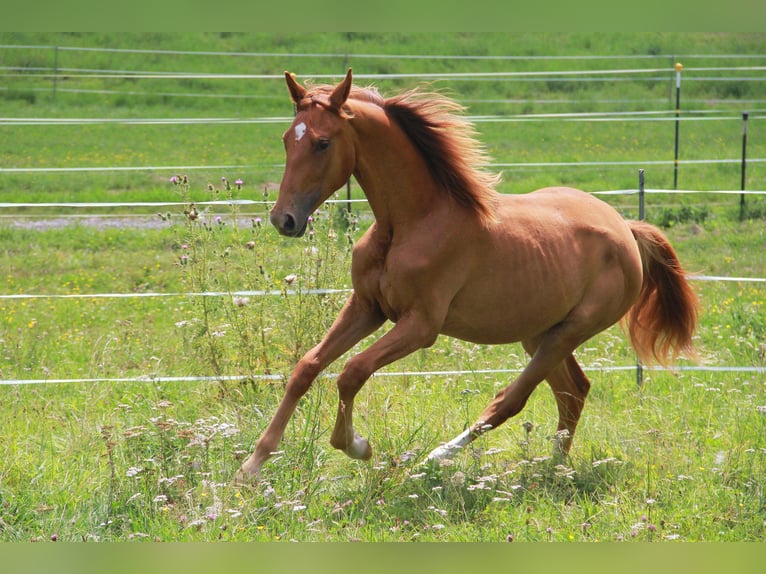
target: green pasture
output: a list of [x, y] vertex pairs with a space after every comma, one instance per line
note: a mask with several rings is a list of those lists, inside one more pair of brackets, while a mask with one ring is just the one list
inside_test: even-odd
[[[380, 372], [365, 386], [357, 401], [357, 424], [375, 449], [371, 462], [352, 461], [330, 447], [329, 436], [336, 410], [335, 364], [302, 402], [260, 484], [239, 490], [228, 483], [268, 422], [294, 363], [325, 332], [346, 297], [352, 243], [372, 221], [364, 205], [327, 204], [316, 215], [310, 233], [300, 239], [282, 239], [268, 224], [267, 211], [281, 176], [283, 153], [279, 139], [292, 111], [281, 80], [197, 80], [65, 79], [64, 68], [277, 75], [285, 68], [316, 73], [395, 73], [664, 67], [665, 82], [435, 82], [468, 106], [468, 115], [505, 117], [508, 121], [476, 121], [477, 133], [497, 163], [673, 161], [673, 121], [559, 121], [530, 114], [616, 111], [672, 111], [673, 55], [762, 54], [763, 36], [731, 34], [485, 35], [35, 35], [2, 33], [0, 44], [269, 53], [333, 53], [325, 58], [164, 55], [128, 52], [59, 52], [57, 87], [30, 72], [4, 79], [0, 87], [1, 118], [98, 118], [104, 120], [183, 118], [286, 118], [276, 123], [161, 124], [113, 122], [0, 126], [0, 429], [0, 541], [129, 541], [763, 541], [766, 536], [766, 376], [761, 369], [739, 372], [714, 368], [766, 366], [766, 294], [764, 282], [694, 282], [701, 304], [698, 364], [684, 358], [676, 372], [646, 370], [640, 386], [635, 377], [635, 357], [619, 327], [607, 330], [577, 351], [594, 383], [570, 457], [563, 461], [551, 459], [556, 404], [543, 384], [520, 415], [481, 439], [447, 465], [422, 466], [423, 455], [470, 424], [502, 385], [526, 362], [520, 346], [488, 347], [445, 338]], [[738, 195], [647, 195], [647, 218], [663, 227], [688, 271], [701, 275], [766, 278], [765, 200], [751, 195], [741, 213]], [[681, 159], [737, 159], [741, 151], [741, 111], [751, 110], [748, 158], [766, 158], [762, 113], [763, 82], [696, 81], [684, 83], [685, 108], [727, 119], [681, 123]], [[640, 164], [581, 167], [503, 167], [502, 192], [519, 194], [544, 185], [568, 184], [592, 191], [636, 189]], [[679, 188], [706, 191], [740, 188], [739, 164], [680, 164]], [[355, 54], [482, 55], [648, 55], [638, 61], [363, 59]], [[52, 67], [52, 48], [0, 49], [4, 67]], [[151, 166], [237, 166], [186, 171], [188, 186], [169, 183], [176, 170], [34, 171], [40, 168], [104, 168]], [[645, 165], [647, 188], [672, 188], [672, 165]], [[7, 206], [7, 204], [168, 202], [160, 207]], [[766, 189], [766, 166], [757, 160], [748, 165], [747, 189]], [[637, 217], [637, 196], [600, 196], [629, 217]], [[377, 82], [384, 94], [419, 83], [413, 78]], [[264, 204], [204, 206], [206, 200], [253, 199]], [[685, 67], [722, 65], [702, 59]], [[193, 201], [203, 216], [188, 218]]]

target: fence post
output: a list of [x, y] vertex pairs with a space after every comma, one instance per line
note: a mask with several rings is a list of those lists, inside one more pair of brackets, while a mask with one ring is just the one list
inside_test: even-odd
[[54, 101], [56, 99], [57, 89], [58, 72], [59, 66], [58, 67], [59, 57], [59, 47], [54, 45], [54, 62], [53, 85], [53, 91], [52, 93]]
[[681, 72], [683, 67], [681, 63], [675, 63], [676, 75], [676, 93], [675, 124], [674, 167], [674, 189], [677, 189], [678, 175], [679, 140], [680, 116], [680, 99], [681, 77]]
[[[746, 158], [747, 140], [748, 112], [742, 112], [743, 122], [742, 152], [741, 169], [741, 190], [744, 192], [746, 188]], [[744, 220], [745, 214], [745, 195], [743, 192], [740, 196], [740, 221]]]
[[[639, 220], [643, 221], [645, 218], [645, 174], [644, 169], [639, 169], [639, 184], [638, 188], [639, 202]], [[636, 363], [636, 381], [638, 387], [642, 387], [643, 381], [643, 366], [640, 358], [637, 356]]]

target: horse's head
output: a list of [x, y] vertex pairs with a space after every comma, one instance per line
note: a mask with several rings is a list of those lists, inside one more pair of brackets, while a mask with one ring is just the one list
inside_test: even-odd
[[305, 231], [309, 216], [327, 199], [348, 180], [355, 166], [355, 152], [352, 131], [343, 108], [351, 90], [352, 76], [350, 68], [345, 79], [333, 89], [308, 90], [299, 84], [289, 72], [285, 73], [287, 85], [296, 109], [296, 116], [290, 127], [282, 136], [286, 152], [286, 163], [277, 201], [270, 213], [270, 221], [281, 234], [299, 238]]

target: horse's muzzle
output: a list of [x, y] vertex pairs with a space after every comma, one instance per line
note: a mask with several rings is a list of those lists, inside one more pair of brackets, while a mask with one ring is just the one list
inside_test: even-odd
[[308, 218], [303, 219], [302, 224], [299, 223], [295, 216], [290, 213], [284, 213], [278, 214], [272, 211], [270, 215], [270, 221], [280, 234], [290, 237], [300, 237], [304, 235], [308, 222]]

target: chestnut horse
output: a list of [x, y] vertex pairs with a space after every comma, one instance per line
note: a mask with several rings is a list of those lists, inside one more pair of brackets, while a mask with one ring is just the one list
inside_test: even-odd
[[590, 386], [572, 351], [591, 337], [626, 317], [631, 341], [641, 359], [663, 362], [691, 348], [696, 319], [696, 300], [672, 247], [657, 228], [644, 222], [625, 221], [612, 207], [584, 192], [564, 187], [547, 188], [523, 195], [502, 195], [493, 189], [499, 178], [485, 170], [488, 160], [470, 124], [459, 115], [463, 107], [444, 96], [411, 91], [384, 100], [375, 90], [352, 87], [352, 70], [337, 86], [302, 87], [289, 72], [284, 75], [297, 114], [282, 139], [286, 150], [286, 169], [269, 219], [281, 234], [295, 238], [304, 234], [309, 216], [353, 175], [369, 201], [376, 220], [354, 247], [352, 262], [353, 291], [324, 339], [300, 359], [287, 383], [283, 398], [252, 454], [242, 465], [237, 480], [257, 478], [265, 461], [276, 450], [295, 407], [323, 369], [389, 320], [394, 326], [370, 346], [349, 359], [338, 376], [339, 407], [330, 443], [354, 459], [370, 459], [372, 452], [369, 442], [354, 431], [354, 398], [374, 371], [432, 343], [442, 334], [483, 344], [521, 343], [532, 358], [517, 379], [498, 393], [469, 429], [431, 452], [428, 459], [444, 458], [521, 411], [534, 389], [545, 379], [550, 384], [558, 406], [558, 451], [567, 454]]

